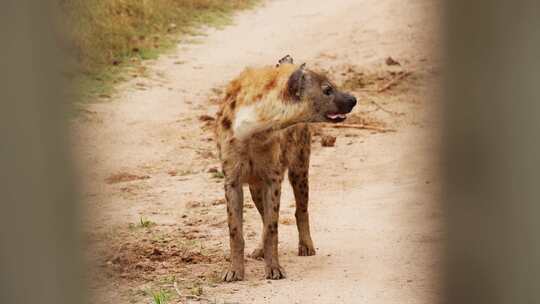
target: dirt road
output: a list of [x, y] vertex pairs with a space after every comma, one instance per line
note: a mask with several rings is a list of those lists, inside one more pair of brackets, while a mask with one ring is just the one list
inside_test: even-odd
[[[434, 303], [438, 295], [438, 252], [441, 246], [441, 213], [438, 203], [436, 89], [439, 69], [436, 1], [364, 0], [275, 0], [236, 16], [234, 24], [222, 30], [209, 29], [193, 44], [181, 44], [177, 49], [148, 64], [149, 72], [122, 85], [113, 100], [91, 104], [74, 123], [75, 148], [83, 171], [83, 187], [88, 216], [84, 222], [89, 241], [88, 256], [93, 263], [89, 281], [96, 294], [95, 303], [150, 303], [152, 293], [164, 293], [171, 303], [181, 303], [186, 295], [231, 303]], [[213, 115], [217, 109], [216, 97], [225, 83], [247, 66], [273, 64], [285, 54], [291, 54], [297, 62], [306, 62], [310, 68], [327, 71], [333, 79], [352, 90], [360, 101], [350, 122], [360, 122], [395, 130], [387, 133], [357, 129], [319, 129], [319, 133], [338, 137], [334, 147], [321, 147], [320, 136], [316, 137], [312, 156], [310, 182], [312, 229], [317, 255], [313, 257], [298, 257], [292, 193], [288, 184], [284, 182], [282, 219], [279, 230], [281, 262], [288, 276], [284, 281], [263, 281], [263, 262], [247, 258], [246, 282], [222, 284], [216, 279], [226, 263], [228, 245], [221, 180], [214, 170], [219, 165], [210, 128], [213, 121], [200, 115]], [[247, 194], [246, 240], [248, 253], [256, 246], [260, 236], [260, 220]], [[183, 296], [178, 297], [174, 284]]]

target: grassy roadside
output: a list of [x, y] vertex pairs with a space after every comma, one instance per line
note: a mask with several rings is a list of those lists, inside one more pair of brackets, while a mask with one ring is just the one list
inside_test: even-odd
[[198, 34], [197, 29], [202, 25], [221, 27], [231, 23], [231, 14], [237, 10], [249, 8], [255, 5], [260, 0], [58, 0], [64, 26], [67, 30], [67, 43], [73, 55], [68, 77], [75, 83], [76, 102], [84, 102], [101, 97], [108, 97], [113, 91], [114, 85], [127, 79], [126, 71], [130, 70], [140, 71], [141, 62], [148, 59], [155, 59], [159, 54], [175, 45], [184, 37]]

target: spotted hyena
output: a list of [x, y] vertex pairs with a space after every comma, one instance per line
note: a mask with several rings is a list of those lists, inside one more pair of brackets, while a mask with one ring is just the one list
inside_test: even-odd
[[301, 66], [294, 65], [290, 56], [285, 56], [276, 67], [248, 68], [229, 84], [221, 109], [217, 116], [217, 143], [225, 180], [224, 184], [230, 237], [230, 266], [223, 276], [224, 281], [242, 280], [244, 276], [243, 199], [243, 185], [248, 183], [251, 196], [262, 218], [263, 224], [263, 233], [262, 242], [251, 256], [265, 259], [265, 275], [267, 279], [280, 279], [284, 277], [284, 272], [278, 261], [278, 223], [282, 180], [286, 171], [295, 196], [296, 204], [295, 214], [299, 236], [298, 255], [309, 256], [316, 254], [310, 232], [308, 209], [308, 200], [309, 192], [308, 175], [311, 145], [311, 135], [307, 122], [342, 122], [357, 103], [355, 97], [341, 91], [325, 76]]

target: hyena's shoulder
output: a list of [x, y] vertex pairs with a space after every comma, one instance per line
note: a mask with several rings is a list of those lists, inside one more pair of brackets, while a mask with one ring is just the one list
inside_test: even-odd
[[295, 67], [292, 65], [283, 65], [278, 67], [266, 66], [268, 67], [251, 68], [247, 68], [228, 84], [225, 92], [224, 105], [234, 103], [234, 106], [250, 104], [256, 102], [266, 95], [276, 91], [281, 92], [285, 87], [290, 76], [293, 72]]

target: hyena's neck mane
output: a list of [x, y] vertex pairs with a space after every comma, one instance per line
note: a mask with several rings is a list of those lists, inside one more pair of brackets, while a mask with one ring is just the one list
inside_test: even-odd
[[228, 126], [233, 137], [240, 140], [244, 140], [255, 134], [265, 131], [282, 129], [299, 122], [305, 121], [308, 111], [306, 103], [293, 100], [288, 89], [288, 80], [297, 67], [291, 64], [287, 64], [277, 67], [270, 67], [258, 69], [247, 69], [236, 79], [230, 85], [227, 89], [225, 100], [223, 105], [222, 124], [225, 119], [224, 127]]

